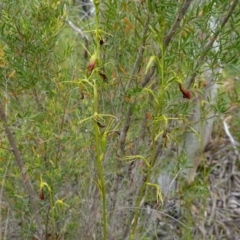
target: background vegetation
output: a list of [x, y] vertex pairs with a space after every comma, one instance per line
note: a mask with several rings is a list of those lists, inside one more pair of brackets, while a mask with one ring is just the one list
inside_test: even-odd
[[[238, 1], [204, 1], [200, 3], [189, 1], [118, 1], [112, 0], [87, 2], [89, 15], [78, 1], [24, 1], [3, 0], [1, 4], [0, 23], [0, 115], [1, 123], [0, 142], [1, 210], [0, 215], [1, 239], [110, 239], [163, 239], [162, 233], [171, 231], [159, 223], [159, 216], [167, 216], [179, 226], [174, 239], [193, 239], [196, 232], [194, 226], [195, 220], [190, 208], [193, 200], [197, 199], [202, 205], [197, 215], [204, 219], [209, 192], [208, 177], [211, 172], [204, 157], [198, 177], [191, 186], [186, 187], [186, 177], [182, 170], [189, 167], [184, 145], [187, 132], [194, 132], [191, 116], [196, 109], [196, 102], [201, 101], [201, 122], [205, 121], [210, 111], [214, 113], [216, 135], [223, 135], [222, 119], [230, 115], [233, 119], [233, 129], [237, 129], [239, 122], [239, 80], [236, 76], [239, 72], [239, 28], [240, 18]], [[212, 84], [219, 84], [217, 99], [202, 99], [206, 87], [202, 68], [207, 61], [212, 69], [222, 66], [224, 70], [221, 76], [212, 76]], [[165, 186], [158, 186], [159, 176], [172, 177], [170, 183], [177, 189], [172, 197], [167, 194], [171, 187], [167, 181]], [[173, 210], [169, 213], [169, 198], [177, 199], [182, 212]], [[216, 29], [211, 28], [209, 21], [213, 16], [218, 24]], [[220, 49], [216, 52], [212, 47], [215, 40], [220, 41]], [[180, 83], [190, 96], [180, 92]], [[239, 134], [235, 131], [234, 137], [238, 140]], [[163, 212], [168, 207], [168, 213]]]

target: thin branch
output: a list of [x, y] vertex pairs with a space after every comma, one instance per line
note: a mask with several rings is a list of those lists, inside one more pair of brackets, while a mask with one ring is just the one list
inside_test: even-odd
[[189, 6], [192, 1], [193, 0], [186, 0], [182, 5], [182, 7], [178, 14], [178, 15], [173, 24], [167, 35], [164, 39], [164, 46], [166, 47], [168, 46], [170, 42], [177, 30], [184, 16], [185, 15], [187, 10]]
[[[130, 105], [129, 104], [126, 117], [124, 125], [120, 133], [120, 138], [119, 145], [118, 156], [121, 157], [124, 151], [125, 145], [126, 136], [130, 125], [132, 112], [132, 106]], [[143, 38], [143, 42], [138, 51], [138, 54], [135, 61], [132, 73], [132, 76], [136, 75], [138, 72], [140, 68], [141, 62], [145, 48], [144, 47], [146, 39], [147, 32], [149, 28], [149, 20], [150, 22], [149, 16], [146, 22], [142, 38]], [[125, 100], [125, 98], [123, 98], [121, 105], [123, 107]], [[128, 89], [132, 81], [129, 81], [127, 87]], [[122, 112], [122, 109], [119, 111]]]
[[66, 20], [70, 27], [79, 34], [80, 34], [83, 39], [88, 41], [88, 39], [87, 35], [85, 35], [83, 31], [78, 27], [72, 23], [68, 18], [67, 20]]
[[119, 142], [119, 146], [118, 155], [120, 158], [123, 154], [125, 146], [125, 142], [127, 133], [130, 125], [132, 113], [132, 108], [131, 104], [128, 108], [126, 117], [124, 125], [120, 133]]
[[138, 73], [140, 69], [143, 56], [143, 55], [145, 48], [146, 38], [149, 27], [149, 25], [150, 17], [148, 16], [145, 26], [143, 33], [143, 37], [142, 35], [143, 42], [138, 51], [138, 54], [135, 62], [133, 67], [132, 76], [137, 74]]
[[[182, 6], [171, 28], [168, 33], [164, 39], [164, 46], [165, 48], [168, 46], [177, 30], [177, 29], [179, 26], [181, 21], [186, 13], [187, 10], [189, 6], [192, 1], [193, 0], [186, 0], [182, 5]], [[149, 83], [152, 78], [154, 74], [156, 69], [156, 65], [153, 65], [150, 69], [150, 70], [143, 78], [141, 86], [144, 87]], [[160, 53], [158, 57], [161, 58]]]
[[[134, 64], [133, 69], [131, 73], [131, 77], [134, 77], [139, 71], [141, 67], [141, 64], [145, 48], [147, 32], [148, 32], [149, 26], [150, 17], [148, 16], [144, 29], [142, 37], [143, 41], [140, 47], [139, 47], [137, 56]], [[126, 86], [127, 87], [123, 87], [122, 81], [121, 84], [123, 88], [124, 93], [126, 93], [127, 89], [129, 89], [130, 85], [134, 81], [128, 81], [128, 82]], [[124, 96], [121, 103], [121, 107], [123, 107], [125, 101], [125, 97]], [[121, 111], [123, 109], [120, 109], [120, 113]]]
[[85, 42], [85, 46], [84, 59], [87, 59], [88, 55], [87, 49], [88, 49], [89, 44], [89, 40], [87, 35], [85, 34], [84, 33], [81, 29], [74, 24], [68, 19], [66, 20], [70, 27], [75, 31], [83, 38]]
[[237, 145], [238, 145], [240, 144], [236, 142], [233, 137], [229, 130], [229, 127], [226, 120], [227, 120], [227, 118], [223, 120], [223, 124], [225, 133], [226, 133], [230, 140], [232, 145], [233, 145], [234, 150], [236, 155], [239, 156], [239, 153], [237, 149]]
[[5, 114], [5, 110], [1, 102], [0, 103], [0, 118], [3, 123], [5, 132], [7, 136], [10, 145], [15, 158], [15, 161], [17, 164], [21, 173], [23, 183], [26, 188], [32, 207], [36, 224], [38, 234], [40, 238], [41, 239], [42, 239], [42, 235], [41, 220], [38, 207], [37, 200], [37, 195], [36, 195], [32, 184], [26, 168], [23, 160], [22, 159], [11, 130], [8, 126], [7, 121], [6, 115]]
[[235, 8], [236, 7], [239, 0], [234, 0], [232, 3], [231, 7], [228, 13], [224, 19], [223, 19], [222, 23], [219, 28], [214, 34], [211, 38], [209, 42], [206, 44], [205, 49], [204, 49], [202, 54], [198, 60], [197, 61], [196, 65], [195, 70], [190, 78], [188, 82], [188, 89], [193, 84], [194, 80], [197, 75], [197, 71], [204, 61], [206, 56], [208, 52], [212, 47], [217, 38], [224, 27], [225, 25], [228, 21]]

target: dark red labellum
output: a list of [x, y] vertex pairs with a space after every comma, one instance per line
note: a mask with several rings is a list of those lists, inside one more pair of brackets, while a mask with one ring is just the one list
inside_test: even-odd
[[186, 90], [182, 85], [182, 84], [179, 83], [179, 88], [183, 95], [183, 99], [184, 98], [190, 99], [191, 97], [190, 91]]
[[43, 188], [41, 188], [40, 191], [40, 196], [39, 194], [40, 200], [44, 200], [44, 195]]

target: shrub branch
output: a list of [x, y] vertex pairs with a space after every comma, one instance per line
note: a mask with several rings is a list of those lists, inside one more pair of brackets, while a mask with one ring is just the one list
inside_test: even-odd
[[223, 18], [222, 22], [219, 28], [213, 35], [210, 39], [208, 43], [206, 44], [205, 49], [204, 49], [202, 54], [197, 61], [195, 66], [195, 70], [190, 78], [188, 82], [188, 88], [193, 84], [194, 80], [197, 75], [197, 71], [199, 68], [203, 63], [207, 54], [212, 47], [217, 38], [224, 27], [225, 25], [228, 21], [239, 1], [240, 0], [234, 0], [228, 13], [225, 18]]
[[[181, 21], [186, 13], [189, 6], [192, 1], [193, 0], [186, 0], [182, 5], [182, 6], [171, 28], [168, 33], [164, 39], [163, 44], [164, 42], [164, 47], [167, 48], [167, 47], [171, 41], [179, 26]], [[143, 78], [142, 83], [142, 87], [145, 87], [150, 81], [155, 72], [156, 68], [156, 64], [152, 66], [150, 70]], [[161, 58], [160, 53], [158, 57], [159, 59]]]
[[38, 206], [37, 201], [37, 195], [36, 195], [32, 184], [26, 168], [23, 160], [17, 147], [16, 142], [13, 136], [13, 134], [11, 130], [8, 126], [7, 119], [4, 108], [1, 102], [0, 103], [0, 118], [3, 123], [4, 127], [4, 130], [6, 134], [13, 153], [15, 158], [15, 161], [17, 164], [21, 173], [23, 183], [27, 191], [32, 207], [34, 215], [35, 222], [36, 222], [37, 231], [41, 240], [42, 233], [41, 224]]

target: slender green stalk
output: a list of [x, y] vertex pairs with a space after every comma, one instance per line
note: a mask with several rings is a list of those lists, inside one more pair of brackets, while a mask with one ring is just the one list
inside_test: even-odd
[[[102, 216], [103, 220], [103, 240], [107, 240], [107, 209], [106, 194], [105, 183], [102, 164], [102, 157], [103, 155], [100, 148], [101, 140], [100, 141], [98, 122], [98, 88], [96, 80], [94, 80], [94, 114], [95, 122], [94, 120], [95, 137], [96, 145], [97, 163], [97, 167], [99, 176], [99, 180], [98, 184], [100, 191], [102, 199], [102, 208], [103, 212]], [[98, 60], [100, 56], [100, 45], [99, 41], [100, 37], [99, 32], [99, 19], [100, 5], [100, 1], [98, 0], [94, 0], [95, 9], [96, 15], [95, 14], [96, 34], [96, 44], [97, 48], [96, 49], [96, 54]]]
[[99, 34], [99, 19], [100, 5], [100, 1], [98, 0], [94, 0], [95, 8], [95, 13], [96, 11], [95, 17], [96, 33], [96, 40], [97, 38], [96, 44], [97, 48], [96, 50], [97, 54], [97, 58], [99, 58], [100, 45], [99, 42], [100, 37]]
[[51, 211], [52, 217], [52, 222], [51, 220], [52, 224], [52, 236], [55, 236], [55, 214], [54, 210], [55, 212], [53, 201], [54, 203], [53, 196], [51, 189], [48, 187], [49, 192], [50, 196]]
[[[95, 136], [96, 146], [97, 162], [97, 166], [99, 177], [100, 182], [98, 182], [98, 184], [101, 194], [103, 206], [103, 239], [106, 240], [107, 238], [107, 211], [106, 196], [105, 183], [103, 171], [101, 154], [100, 145], [100, 141], [99, 130], [97, 122], [97, 119], [94, 122]], [[96, 119], [98, 115], [97, 113], [98, 109], [98, 99], [97, 84], [95, 80], [94, 83], [94, 116]]]

